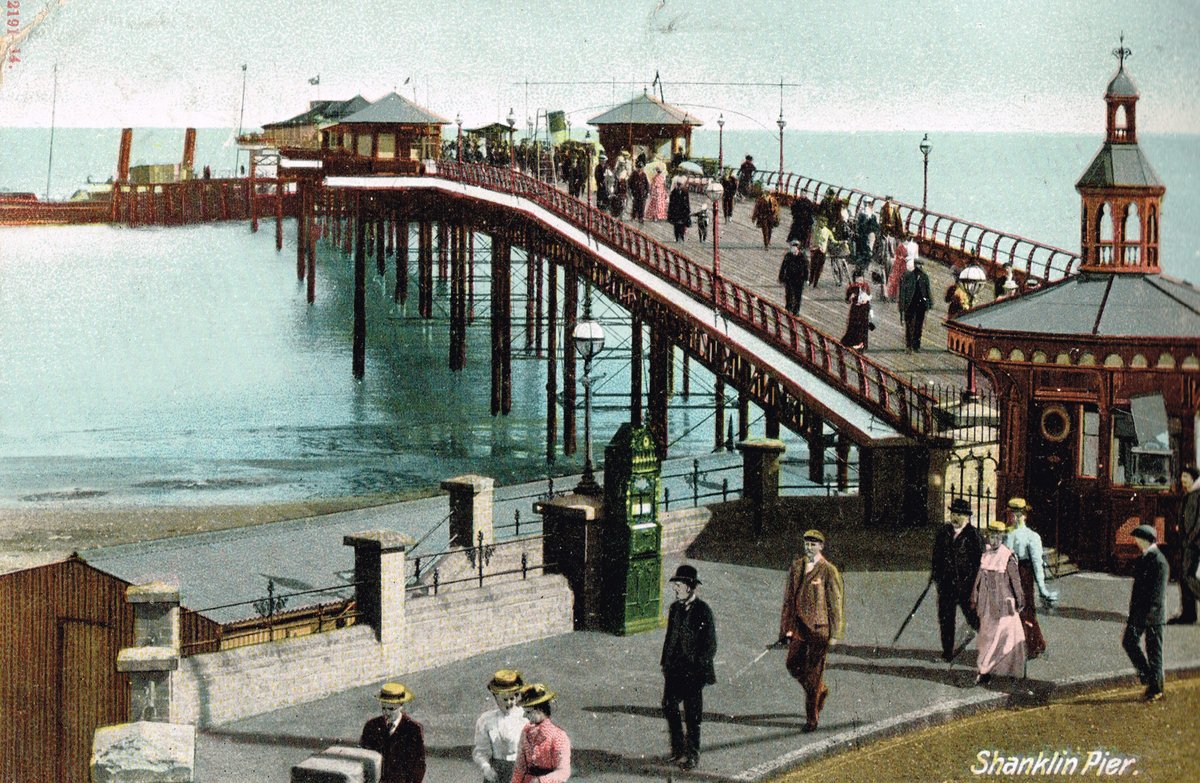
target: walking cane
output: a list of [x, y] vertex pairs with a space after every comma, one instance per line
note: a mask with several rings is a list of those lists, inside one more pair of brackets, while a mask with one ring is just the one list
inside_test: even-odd
[[925, 587], [908, 615], [893, 638], [892, 643], [894, 646], [904, 631], [919, 609], [930, 590], [934, 581], [932, 573]]
[[778, 641], [767, 645], [763, 651], [759, 653], [756, 657], [732, 676], [730, 682], [737, 679], [762, 659], [770, 651], [781, 647]]

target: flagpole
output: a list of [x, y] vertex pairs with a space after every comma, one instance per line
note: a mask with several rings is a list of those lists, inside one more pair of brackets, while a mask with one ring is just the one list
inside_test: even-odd
[[53, 67], [53, 79], [52, 110], [50, 132], [50, 139], [47, 170], [46, 191], [45, 200], [49, 201], [50, 197], [51, 178], [52, 168], [56, 110], [57, 88], [58, 83], [57, 76], [57, 62]]

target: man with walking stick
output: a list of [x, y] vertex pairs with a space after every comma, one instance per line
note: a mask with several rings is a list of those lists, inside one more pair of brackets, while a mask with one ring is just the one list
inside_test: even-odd
[[828, 651], [844, 635], [843, 584], [839, 571], [823, 557], [825, 537], [819, 530], [811, 529], [804, 533], [804, 556], [794, 560], [789, 572], [781, 614], [779, 641], [788, 643], [786, 666], [789, 673], [798, 681], [805, 691], [806, 723], [803, 731], [811, 732], [815, 730], [829, 690], [822, 680]]
[[964, 497], [953, 498], [950, 509], [951, 522], [942, 526], [935, 537], [931, 567], [931, 577], [937, 588], [939, 622], [943, 659], [950, 662], [955, 654], [956, 613], [960, 607], [971, 631], [978, 631], [980, 619], [971, 605], [971, 596], [983, 551], [983, 542], [977, 530], [970, 525], [971, 507]]

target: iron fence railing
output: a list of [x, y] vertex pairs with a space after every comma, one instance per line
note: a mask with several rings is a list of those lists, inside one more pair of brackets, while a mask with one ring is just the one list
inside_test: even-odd
[[[662, 510], [700, 507], [702, 501], [716, 501], [725, 502], [742, 497], [743, 489], [741, 482], [743, 466], [739, 464], [726, 465], [701, 469], [699, 461], [694, 459], [690, 471], [666, 473], [661, 476], [663, 483]], [[781, 480], [779, 486], [780, 494], [785, 496], [822, 494], [829, 496], [842, 492], [856, 492], [858, 487], [857, 463], [847, 463], [848, 480], [840, 485], [836, 482], [793, 481]], [[666, 481], [683, 479], [687, 490], [673, 496]], [[807, 460], [782, 460], [781, 468], [807, 466]]]
[[939, 430], [952, 434], [959, 445], [975, 445], [996, 442], [998, 435], [1000, 408], [1000, 399], [993, 390], [981, 391], [971, 391], [955, 385], [926, 383], [924, 388], [936, 401], [936, 414], [939, 419]]
[[947, 494], [951, 501], [958, 498], [965, 499], [970, 505], [975, 526], [981, 530], [1001, 513], [992, 484], [999, 465], [997, 458], [992, 453], [976, 453], [970, 452], [951, 456], [947, 470]]
[[501, 192], [532, 201], [585, 231], [591, 239], [604, 243], [690, 294], [753, 331], [757, 336], [902, 431], [936, 435], [932, 399], [898, 375], [775, 304], [726, 279], [714, 277], [712, 269], [660, 243], [635, 228], [547, 184], [508, 169], [478, 165], [442, 163], [437, 175], [450, 180]]
[[[525, 580], [531, 571], [542, 571], [554, 567], [554, 563], [545, 563], [540, 556], [540, 542], [544, 541], [544, 535], [527, 536], [491, 543], [486, 542], [481, 531], [475, 546], [463, 548], [452, 548], [425, 556], [430, 558], [432, 575], [429, 582], [409, 580], [408, 592], [428, 591], [436, 596], [440, 589], [450, 585], [470, 583], [482, 587], [487, 580], [517, 574]], [[465, 555], [470, 566], [471, 574], [448, 579], [442, 578], [443, 558], [456, 555]], [[511, 559], [500, 557], [507, 550], [516, 550], [520, 552], [519, 567], [489, 568], [493, 561], [508, 563]], [[535, 545], [538, 550], [535, 562], [531, 562], [530, 551]]]
[[[899, 210], [905, 231], [927, 242], [976, 257], [982, 262], [994, 267], [1009, 265], [1022, 272], [1025, 278], [1040, 284], [1056, 281], [1074, 274], [1080, 261], [1078, 254], [1015, 234], [994, 229], [980, 224], [893, 200]], [[771, 171], [758, 171], [754, 178], [758, 185], [790, 197], [805, 195], [818, 203], [829, 189], [839, 198], [848, 200], [851, 213], [856, 212], [864, 198], [870, 198], [882, 204], [884, 199], [876, 194], [836, 185], [794, 173]]]

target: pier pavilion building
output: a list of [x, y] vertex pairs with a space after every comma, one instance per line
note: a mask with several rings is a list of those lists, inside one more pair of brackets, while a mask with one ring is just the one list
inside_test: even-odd
[[702, 122], [685, 111], [653, 97], [645, 92], [588, 120], [588, 124], [598, 128], [600, 143], [609, 157], [614, 158], [623, 150], [629, 150], [634, 157], [643, 151], [650, 159], [669, 143], [670, 147], [669, 153], [680, 151], [687, 157], [691, 157], [691, 137], [693, 128], [701, 126]]

